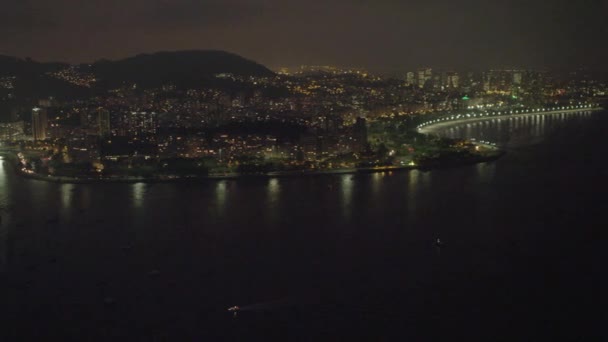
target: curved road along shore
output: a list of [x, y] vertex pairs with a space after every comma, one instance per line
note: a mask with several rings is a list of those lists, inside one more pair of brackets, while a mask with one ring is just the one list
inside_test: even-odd
[[430, 134], [447, 127], [469, 122], [475, 122], [506, 118], [521, 117], [541, 115], [552, 115], [566, 113], [597, 111], [605, 109], [601, 107], [594, 107], [592, 108], [582, 108], [565, 110], [545, 111], [526, 113], [494, 115], [490, 115], [478, 117], [468, 117], [431, 123], [424, 123], [419, 126], [418, 132], [424, 134]]

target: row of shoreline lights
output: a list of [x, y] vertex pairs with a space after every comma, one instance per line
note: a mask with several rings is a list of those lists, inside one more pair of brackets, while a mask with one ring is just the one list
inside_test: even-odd
[[590, 108], [593, 106], [589, 104], [588, 105], [568, 106], [547, 108], [527, 109], [517, 110], [513, 111], [513, 110], [502, 112], [496, 112], [488, 113], [486, 110], [484, 113], [464, 114], [459, 114], [459, 115], [441, 118], [423, 123], [416, 128], [420, 129], [426, 126], [438, 123], [445, 121], [457, 120], [461, 118], [465, 118], [491, 116], [497, 116], [515, 114], [538, 113], [550, 111], [568, 110], [575, 109], [581, 109]]

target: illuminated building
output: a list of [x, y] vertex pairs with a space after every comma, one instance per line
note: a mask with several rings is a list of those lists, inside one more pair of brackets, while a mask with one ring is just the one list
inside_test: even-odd
[[103, 137], [108, 135], [111, 133], [110, 128], [110, 114], [108, 110], [101, 108], [99, 108], [97, 114], [98, 130], [99, 136]]
[[154, 112], [132, 112], [128, 118], [129, 130], [132, 135], [140, 136], [143, 135], [155, 135], [157, 131], [157, 114]]
[[513, 74], [513, 84], [516, 85], [521, 85], [522, 81], [522, 72], [518, 71], [515, 71]]
[[441, 84], [442, 76], [441, 74], [435, 74], [435, 75], [431, 77], [432, 83], [432, 87], [438, 89], [436, 88], [441, 88], [442, 82]]
[[418, 85], [421, 89], [422, 88], [426, 85], [428, 81], [432, 80], [432, 69], [430, 68], [425, 68], [423, 69], [419, 69], [418, 72]]
[[426, 81], [424, 70], [419, 70], [418, 73], [418, 86], [421, 88], [423, 88]]
[[409, 87], [410, 86], [415, 84], [415, 73], [413, 72], [407, 72], [406, 77], [406, 83]]
[[458, 73], [454, 72], [449, 72], [451, 73], [447, 73], [446, 82], [447, 87], [454, 88], [459, 88], [459, 78], [460, 80]]
[[492, 73], [484, 73], [482, 77], [483, 79], [483, 90], [487, 92], [490, 90], [491, 74]]
[[431, 68], [427, 68], [424, 70], [425, 76], [427, 79], [427, 80], [431, 78], [432, 76], [432, 70]]
[[80, 114], [80, 125], [85, 128], [90, 128], [94, 126], [96, 122], [94, 114], [91, 111], [88, 110], [84, 111]]
[[309, 160], [313, 160], [316, 158], [316, 154], [318, 150], [318, 140], [316, 136], [312, 135], [305, 135], [300, 138], [300, 143], [302, 151], [304, 154], [304, 159]]
[[32, 113], [32, 136], [35, 141], [46, 140], [47, 136], [48, 123], [47, 112], [45, 108], [33, 108]]
[[16, 121], [18, 122], [4, 123], [0, 123], [0, 140], [10, 141], [14, 141], [18, 140], [23, 139], [24, 133], [24, 121]]

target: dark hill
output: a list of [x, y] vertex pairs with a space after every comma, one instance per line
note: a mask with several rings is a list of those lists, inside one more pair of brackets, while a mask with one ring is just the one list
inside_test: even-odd
[[42, 63], [34, 61], [30, 59], [22, 59], [8, 56], [0, 55], [0, 76], [30, 76], [43, 74], [50, 71], [55, 71], [67, 67], [67, 64], [61, 63]]
[[63, 99], [81, 97], [88, 94], [87, 90], [64, 81], [48, 76], [47, 73], [61, 70], [67, 68], [70, 64], [62, 63], [45, 63], [32, 60], [0, 55], [0, 77], [15, 77], [14, 83], [15, 89], [10, 90], [16, 101], [21, 103], [25, 103], [43, 98], [54, 97], [59, 99]]
[[156, 86], [171, 82], [177, 85], [194, 85], [211, 78], [220, 73], [229, 73], [241, 76], [273, 76], [273, 72], [262, 65], [228, 52], [208, 50], [209, 51], [192, 51], [162, 52], [151, 54], [143, 54], [117, 61], [100, 61], [92, 65], [92, 71], [100, 81], [109, 86], [119, 85], [125, 82], [139, 84], [143, 86]]

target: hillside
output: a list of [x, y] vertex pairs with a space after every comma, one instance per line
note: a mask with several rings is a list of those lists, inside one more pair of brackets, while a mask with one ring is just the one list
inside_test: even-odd
[[62, 63], [42, 63], [34, 61], [30, 59], [22, 59], [15, 57], [0, 55], [0, 76], [38, 76], [47, 72], [59, 70], [68, 66], [68, 64]]
[[102, 84], [112, 86], [128, 83], [135, 83], [145, 86], [156, 86], [170, 82], [179, 85], [195, 85], [212, 78], [218, 73], [228, 73], [241, 76], [272, 76], [273, 72], [259, 64], [228, 52], [208, 50], [209, 51], [192, 51], [162, 52], [151, 54], [143, 54], [117, 61], [100, 61], [92, 65], [91, 70]]

